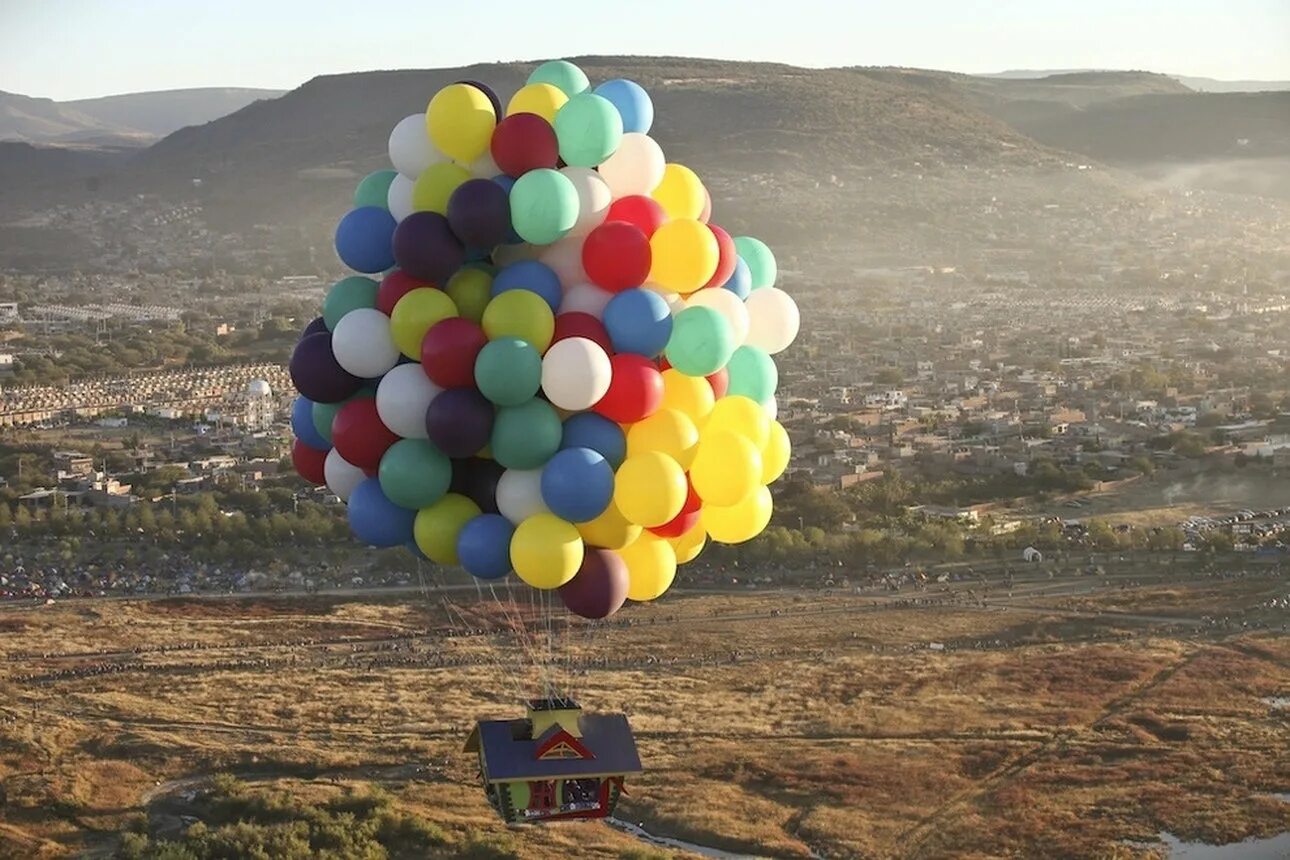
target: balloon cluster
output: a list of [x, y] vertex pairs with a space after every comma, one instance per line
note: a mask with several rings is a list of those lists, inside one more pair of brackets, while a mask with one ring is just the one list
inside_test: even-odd
[[334, 236], [339, 259], [358, 274], [336, 282], [295, 349], [289, 369], [300, 396], [293, 409], [294, 463], [301, 476], [347, 501], [349, 524], [360, 541], [379, 547], [405, 545], [438, 564], [459, 564], [477, 578], [495, 580], [513, 573], [536, 589], [557, 589], [569, 610], [593, 619], [613, 614], [626, 600], [651, 601], [670, 587], [678, 564], [696, 558], [707, 541], [742, 543], [765, 529], [771, 514], [770, 485], [789, 464], [789, 438], [775, 418], [778, 374], [772, 355], [786, 349], [798, 333], [798, 307], [776, 284], [776, 261], [768, 246], [753, 237], [733, 237], [710, 221], [712, 200], [694, 170], [668, 161], [649, 133], [655, 109], [645, 89], [625, 79], [592, 87], [578, 66], [555, 60], [539, 67], [503, 109], [493, 90], [473, 80], [454, 83], [435, 94], [425, 111], [400, 120], [388, 138], [392, 166], [363, 178]]

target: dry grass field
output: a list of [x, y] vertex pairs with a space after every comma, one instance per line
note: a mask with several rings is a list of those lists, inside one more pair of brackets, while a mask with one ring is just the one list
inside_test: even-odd
[[546, 683], [574, 692], [587, 710], [622, 710], [630, 715], [647, 771], [629, 785], [618, 815], [655, 833], [738, 854], [773, 857], [1152, 857], [1158, 832], [1222, 843], [1290, 831], [1290, 803], [1273, 795], [1290, 791], [1290, 712], [1268, 702], [1290, 694], [1290, 640], [1281, 626], [1213, 627], [1197, 620], [1227, 606], [1256, 618], [1265, 595], [1290, 592], [1286, 578], [1270, 573], [1225, 583], [1207, 580], [1126, 588], [1099, 583], [1083, 593], [981, 606], [917, 593], [890, 595], [802, 593], [684, 594], [624, 611], [631, 624], [600, 624], [559, 634], [555, 646], [573, 661], [538, 672], [509, 633], [496, 633], [499, 607], [461, 596], [447, 609], [436, 597], [370, 595], [80, 602], [0, 609], [0, 857], [114, 856], [127, 829], [174, 837], [202, 814], [202, 791], [217, 774], [235, 774], [249, 791], [326, 803], [380, 786], [397, 810], [440, 829], [442, 857], [660, 857], [672, 853], [600, 823], [509, 828], [497, 819], [474, 782], [474, 761], [459, 750], [474, 718], [518, 715], [520, 699]]

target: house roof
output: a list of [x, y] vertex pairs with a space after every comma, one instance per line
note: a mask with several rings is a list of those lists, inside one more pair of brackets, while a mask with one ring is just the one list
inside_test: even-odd
[[481, 749], [485, 781], [492, 782], [525, 779], [548, 779], [615, 775], [640, 772], [642, 767], [633, 736], [625, 716], [621, 714], [581, 714], [578, 719], [582, 736], [576, 740], [594, 757], [585, 759], [569, 758], [538, 759], [539, 751], [559, 729], [555, 727], [544, 736], [534, 739], [529, 736], [530, 722], [526, 719], [479, 721], [467, 744], [467, 751]]

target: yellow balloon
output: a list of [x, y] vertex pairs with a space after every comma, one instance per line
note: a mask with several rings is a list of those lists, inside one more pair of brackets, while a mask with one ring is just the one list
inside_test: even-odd
[[462, 83], [456, 83], [443, 88], [431, 99], [426, 112], [427, 131], [431, 140], [439, 150], [454, 160], [469, 163], [488, 150], [497, 119], [491, 102], [487, 95], [477, 87]]
[[679, 537], [670, 540], [676, 555], [677, 564], [682, 564], [690, 562], [700, 554], [705, 546], [707, 539], [707, 534], [701, 521]]
[[724, 432], [706, 436], [700, 443], [690, 471], [690, 479], [698, 496], [708, 505], [726, 506], [735, 504], [753, 492], [760, 484], [763, 467], [759, 451], [748, 438], [732, 433]]
[[778, 421], [771, 421], [767, 444], [762, 449], [762, 469], [761, 483], [767, 485], [778, 479], [784, 472], [788, 466], [791, 454], [791, 444], [785, 429]]
[[452, 162], [444, 161], [430, 165], [417, 178], [413, 186], [412, 201], [414, 211], [429, 211], [446, 214], [449, 199], [458, 186], [471, 178], [470, 172], [462, 166]]
[[459, 315], [476, 323], [480, 323], [485, 309], [491, 298], [491, 288], [493, 276], [483, 269], [471, 267], [466, 267], [459, 270], [451, 276], [444, 288], [445, 293], [453, 300], [458, 310]]
[[518, 113], [532, 113], [542, 117], [550, 123], [554, 123], [555, 117], [560, 108], [568, 101], [568, 96], [554, 85], [546, 83], [532, 83], [520, 88], [509, 101], [506, 110], [506, 117]]
[[649, 279], [651, 283], [686, 296], [701, 288], [712, 278], [719, 261], [719, 249], [715, 235], [707, 226], [697, 220], [683, 219], [669, 221], [658, 228], [650, 238], [652, 261]]
[[581, 565], [584, 557], [584, 543], [576, 528], [570, 523], [550, 513], [541, 513], [526, 519], [515, 529], [510, 546], [510, 557], [514, 570], [523, 581], [537, 589], [554, 589], [570, 581]]
[[704, 506], [701, 513], [700, 524], [714, 541], [727, 544], [737, 544], [751, 539], [762, 532], [769, 522], [772, 510], [772, 498], [768, 488], [760, 485], [756, 490], [734, 505], [726, 507]]
[[728, 432], [743, 436], [752, 441], [759, 451], [767, 445], [770, 429], [770, 418], [759, 404], [751, 399], [740, 395], [730, 395], [717, 400], [711, 413], [700, 428], [701, 441], [705, 436]]
[[456, 305], [446, 293], [438, 289], [422, 287], [410, 291], [399, 299], [392, 311], [390, 319], [391, 336], [402, 353], [410, 358], [419, 360], [421, 356], [421, 344], [428, 329], [440, 320], [458, 316]]
[[626, 564], [629, 578], [628, 598], [635, 601], [647, 601], [656, 599], [670, 587], [675, 577], [677, 560], [673, 548], [667, 540], [649, 532], [644, 532], [638, 540], [619, 552]]
[[434, 504], [417, 512], [414, 522], [414, 540], [420, 550], [434, 563], [446, 565], [455, 565], [459, 563], [456, 546], [459, 533], [467, 522], [481, 513], [480, 509], [470, 498], [450, 492]]
[[705, 378], [685, 375], [672, 367], [662, 372], [664, 391], [661, 407], [678, 410], [688, 416], [697, 426], [705, 420], [714, 407], [715, 400], [712, 388]]
[[516, 289], [504, 292], [491, 299], [482, 314], [482, 326], [488, 338], [494, 340], [503, 337], [516, 337], [530, 344], [540, 353], [545, 353], [551, 342], [554, 332], [554, 316], [550, 307], [541, 296], [528, 290]]
[[[676, 460], [683, 470], [687, 470], [693, 460], [699, 439], [698, 431], [693, 421], [681, 411], [668, 408], [661, 408], [651, 415], [632, 425], [626, 435], [627, 457], [651, 451], [661, 452]], [[706, 385], [706, 380], [698, 380]]]
[[639, 537], [642, 531], [642, 527], [627, 520], [618, 509], [616, 505], [611, 501], [606, 510], [593, 520], [575, 524], [578, 531], [587, 545], [614, 550], [619, 550], [629, 545]]
[[666, 163], [662, 180], [650, 194], [658, 202], [670, 219], [689, 219], [698, 220], [702, 214], [706, 199], [706, 194], [703, 184], [695, 172], [686, 166], [675, 163]]
[[652, 451], [627, 457], [616, 473], [613, 499], [619, 510], [627, 520], [647, 528], [657, 527], [669, 522], [681, 511], [688, 494], [688, 487], [684, 471], [676, 460], [660, 452]]

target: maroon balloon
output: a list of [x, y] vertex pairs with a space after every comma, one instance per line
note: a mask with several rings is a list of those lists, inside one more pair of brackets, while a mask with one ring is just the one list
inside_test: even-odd
[[602, 322], [589, 314], [581, 312], [566, 312], [556, 316], [552, 344], [564, 339], [575, 337], [585, 338], [596, 343], [611, 357], [614, 353], [609, 336]]
[[468, 180], [456, 188], [450, 196], [447, 207], [447, 217], [451, 228], [458, 239], [468, 247], [490, 249], [506, 241], [511, 231], [509, 196], [503, 187], [490, 179], [477, 178]]
[[608, 221], [593, 229], [584, 240], [582, 251], [582, 263], [590, 281], [608, 291], [615, 292], [638, 287], [649, 277], [652, 260], [652, 253], [649, 238], [636, 225], [623, 221]]
[[530, 170], [541, 168], [555, 168], [558, 163], [558, 141], [553, 127], [543, 117], [530, 113], [517, 113], [503, 119], [496, 127], [491, 138], [490, 149], [494, 161], [502, 172], [516, 179]]
[[426, 415], [426, 427], [429, 438], [442, 452], [451, 458], [463, 458], [475, 455], [489, 443], [495, 414], [493, 405], [480, 392], [472, 388], [451, 388], [441, 393], [432, 400]]
[[638, 227], [649, 238], [668, 219], [661, 205], [651, 197], [640, 195], [629, 195], [614, 201], [607, 211], [606, 221], [625, 221]]
[[412, 278], [443, 284], [463, 264], [465, 257], [464, 247], [454, 234], [445, 215], [434, 212], [423, 211], [411, 214], [398, 224], [393, 237], [394, 256], [399, 268]]
[[592, 547], [586, 547], [582, 564], [572, 580], [559, 588], [560, 597], [568, 609], [576, 614], [589, 619], [602, 619], [614, 614], [623, 605], [627, 598], [629, 581], [627, 567], [621, 556], [610, 550]]
[[503, 114], [502, 107], [499, 98], [494, 90], [484, 83], [475, 80], [467, 79], [454, 82], [456, 83], [465, 84], [473, 87], [481, 91], [489, 100], [493, 108], [496, 120], [501, 121]]
[[474, 386], [474, 368], [477, 356], [488, 342], [487, 336], [477, 323], [463, 317], [453, 317], [436, 322], [425, 334], [421, 348], [421, 361], [423, 370], [429, 379], [444, 389]]
[[310, 401], [325, 403], [337, 403], [353, 395], [363, 384], [362, 380], [344, 370], [337, 362], [332, 351], [330, 334], [324, 331], [308, 335], [300, 340], [294, 350], [289, 363], [289, 372], [296, 389]]
[[714, 235], [717, 241], [719, 252], [719, 259], [717, 267], [713, 275], [703, 287], [710, 288], [721, 287], [729, 280], [737, 265], [737, 251], [733, 240], [727, 231], [716, 225], [708, 224], [709, 229]]
[[414, 278], [401, 270], [395, 270], [386, 275], [379, 284], [375, 307], [387, 316], [391, 315], [396, 304], [405, 295], [414, 289], [426, 287], [436, 287], [434, 283]]
[[305, 328], [300, 335], [302, 339], [312, 334], [320, 333], [324, 333], [329, 331], [326, 325], [324, 318], [320, 316], [313, 319]]
[[328, 451], [316, 449], [306, 445], [303, 441], [296, 439], [293, 444], [292, 453], [292, 462], [298, 474], [305, 480], [312, 484], [322, 486], [325, 482], [324, 466]]
[[452, 460], [452, 477], [450, 485], [450, 491], [467, 497], [476, 503], [484, 513], [497, 513], [496, 494], [498, 481], [505, 470], [500, 464], [493, 460], [477, 457]]
[[339, 409], [333, 421], [332, 430], [333, 444], [338, 454], [349, 463], [366, 471], [378, 469], [382, 455], [401, 438], [383, 424], [379, 416], [374, 398], [357, 398], [346, 403]]

